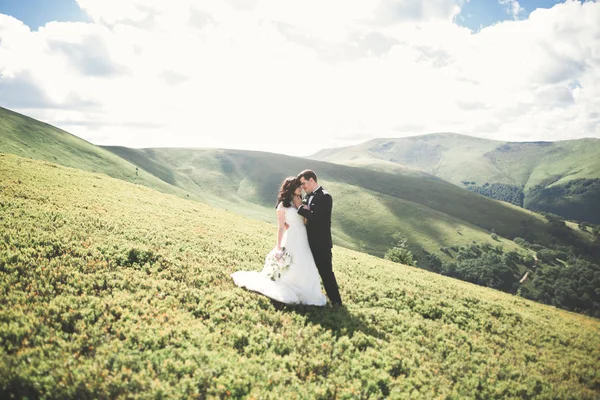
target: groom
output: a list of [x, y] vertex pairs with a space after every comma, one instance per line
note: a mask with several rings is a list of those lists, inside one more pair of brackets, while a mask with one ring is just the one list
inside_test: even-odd
[[316, 173], [308, 169], [301, 172], [297, 177], [301, 184], [301, 187], [309, 194], [307, 205], [298, 207], [298, 213], [302, 216], [307, 219], [307, 230], [309, 245], [328, 297], [333, 305], [342, 305], [339, 289], [332, 268], [332, 249], [331, 226], [331, 218], [333, 201], [331, 195], [325, 191], [318, 185]]

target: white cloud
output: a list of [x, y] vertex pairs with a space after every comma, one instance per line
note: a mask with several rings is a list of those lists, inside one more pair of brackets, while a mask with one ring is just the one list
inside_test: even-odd
[[514, 20], [518, 20], [519, 18], [519, 14], [525, 11], [525, 9], [524, 8], [520, 6], [519, 2], [515, 0], [498, 0], [498, 3], [502, 5], [507, 5], [506, 12], [512, 16]]
[[599, 117], [600, 61], [600, 3], [570, 1], [547, 10], [536, 10], [525, 20], [503, 22], [474, 33], [451, 22], [459, 13], [461, 0], [438, 0], [426, 3], [413, 0], [388, 0], [349, 2], [340, 0], [293, 2], [278, 0], [196, 2], [192, 0], [171, 1], [161, 0], [77, 0], [90, 16], [92, 23], [50, 23], [34, 32], [12, 17], [0, 15], [0, 104], [59, 126], [94, 143], [137, 147], [176, 146], [247, 148], [305, 156], [322, 148], [355, 143], [374, 137], [389, 137], [438, 131], [450, 131], [507, 140], [551, 140], [600, 135]]

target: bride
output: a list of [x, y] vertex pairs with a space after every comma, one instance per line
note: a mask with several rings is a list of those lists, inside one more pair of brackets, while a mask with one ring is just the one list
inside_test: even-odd
[[253, 271], [238, 271], [231, 274], [236, 285], [262, 294], [277, 301], [288, 304], [303, 304], [321, 306], [326, 305], [326, 297], [321, 291], [319, 276], [308, 241], [307, 233], [304, 223], [304, 218], [298, 214], [297, 210], [302, 204], [300, 184], [296, 177], [288, 177], [282, 183], [277, 200], [277, 211], [278, 229], [276, 246], [274, 252], [285, 252], [291, 256], [291, 262], [286, 270], [275, 281], [270, 277], [271, 267], [267, 261], [261, 272]]

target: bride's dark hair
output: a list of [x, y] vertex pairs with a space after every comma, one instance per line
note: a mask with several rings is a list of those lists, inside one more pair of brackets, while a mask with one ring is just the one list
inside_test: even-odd
[[283, 182], [279, 190], [277, 199], [276, 208], [281, 202], [284, 207], [290, 207], [295, 190], [300, 186], [299, 180], [295, 177], [287, 177]]

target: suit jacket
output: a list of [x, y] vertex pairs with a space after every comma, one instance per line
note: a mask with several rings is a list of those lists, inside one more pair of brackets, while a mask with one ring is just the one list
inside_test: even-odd
[[309, 244], [312, 251], [329, 250], [332, 248], [331, 228], [331, 218], [333, 202], [331, 195], [320, 187], [314, 192], [314, 196], [311, 202], [309, 211], [303, 207], [299, 208], [298, 213], [302, 216], [307, 219], [307, 231]]

